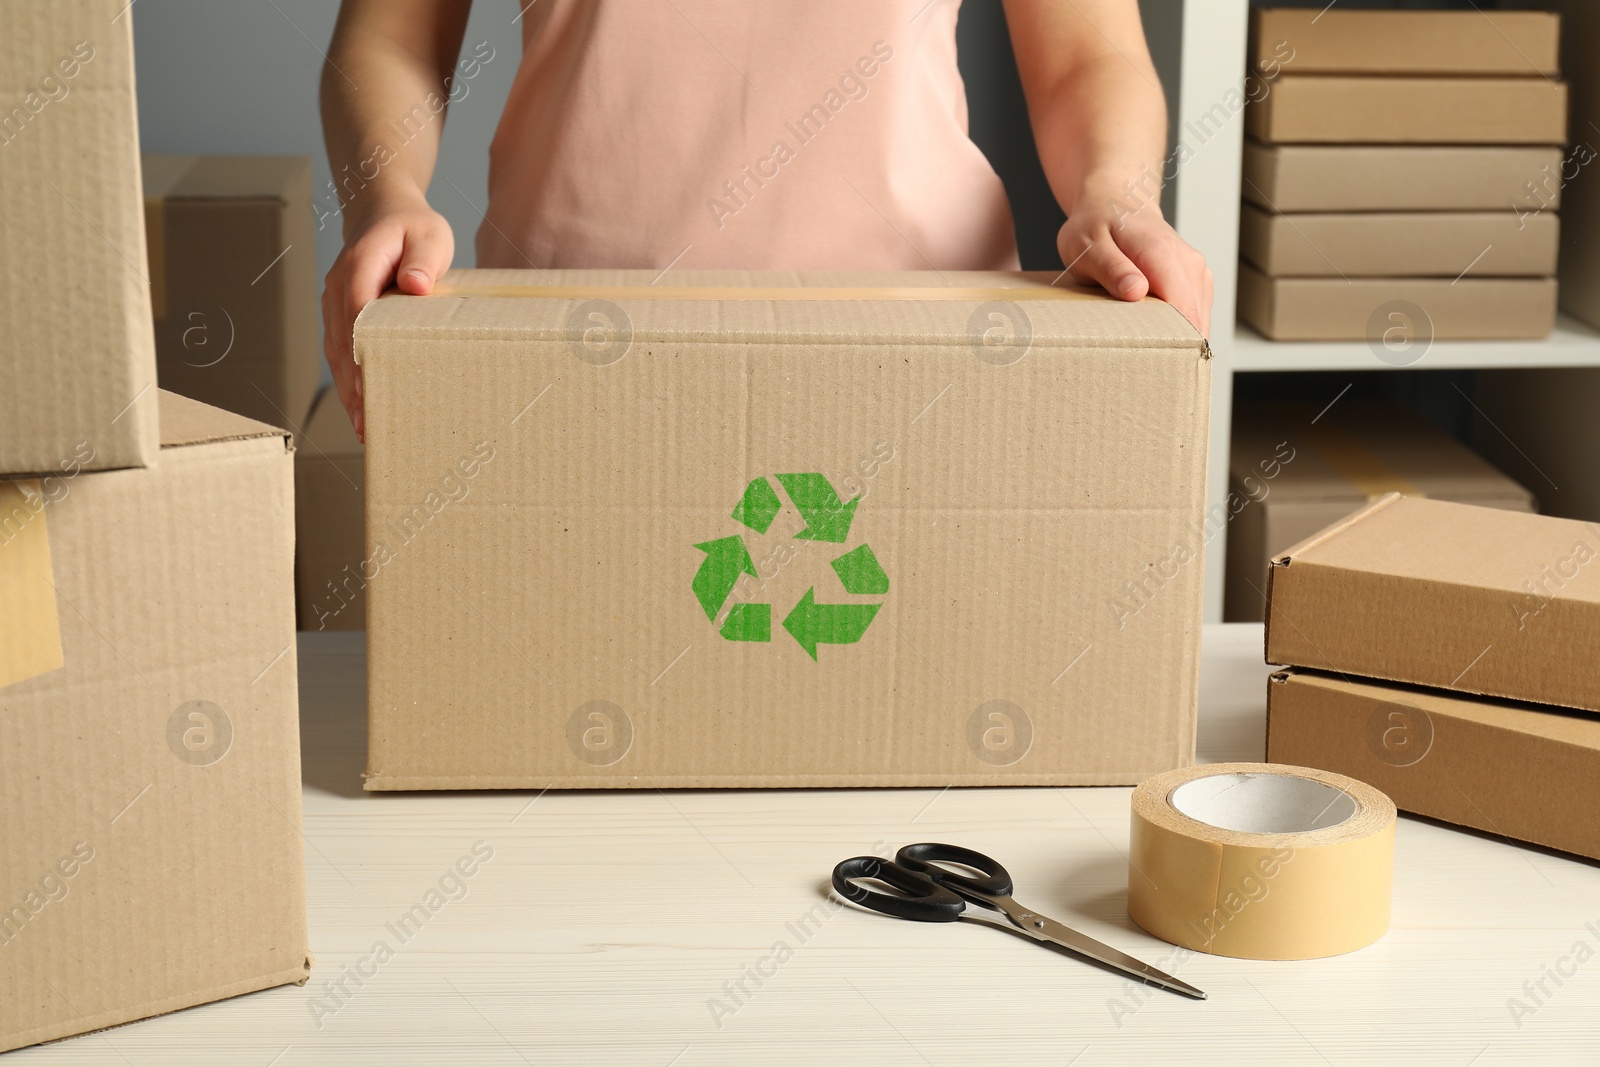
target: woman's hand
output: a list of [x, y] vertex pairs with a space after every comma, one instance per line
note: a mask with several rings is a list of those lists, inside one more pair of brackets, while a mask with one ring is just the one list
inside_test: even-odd
[[1058, 233], [1058, 250], [1074, 281], [1099, 285], [1118, 298], [1135, 302], [1149, 294], [1172, 304], [1205, 336], [1209, 337], [1210, 315], [1213, 293], [1213, 276], [1201, 253], [1184, 241], [1162, 217], [1153, 201], [1136, 211], [1126, 211], [1108, 197], [1103, 208], [1084, 206], [1075, 211]]
[[[358, 435], [364, 436], [362, 378], [352, 354], [353, 324], [363, 307], [394, 283], [405, 294], [426, 295], [453, 259], [454, 241], [447, 221], [428, 206], [424, 195], [434, 170], [445, 116], [441, 115], [396, 145], [393, 116], [431, 95], [447, 99], [472, 4], [463, 0], [342, 0], [320, 85], [324, 140], [331, 170], [341, 181], [344, 247], [326, 278], [322, 302], [325, 353], [338, 393]], [[348, 188], [350, 177], [359, 178], [353, 191]]]
[[1055, 197], [1069, 218], [1057, 237], [1062, 261], [1077, 280], [1099, 284], [1116, 297], [1133, 301], [1152, 294], [1175, 306], [1204, 335], [1208, 335], [1213, 279], [1199, 252], [1183, 241], [1159, 214], [1160, 177], [1168, 170], [1166, 102], [1142, 29], [1139, 0], [1005, 0], [1005, 11], [1041, 162]]
[[448, 223], [420, 195], [395, 202], [369, 205], [367, 214], [352, 219], [343, 249], [326, 277], [322, 303], [325, 354], [340, 398], [358, 435], [364, 440], [364, 419], [361, 369], [354, 363], [352, 345], [354, 321], [362, 309], [392, 284], [409, 295], [427, 295], [440, 275], [449, 268], [454, 252], [453, 235]]

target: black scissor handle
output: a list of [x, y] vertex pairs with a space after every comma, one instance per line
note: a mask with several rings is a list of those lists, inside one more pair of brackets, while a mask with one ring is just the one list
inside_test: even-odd
[[[943, 886], [974, 892], [988, 897], [1010, 897], [1014, 887], [1010, 874], [999, 862], [982, 853], [954, 845], [938, 843], [917, 843], [903, 846], [896, 855], [896, 862], [906, 869], [924, 875]], [[955, 872], [936, 864], [940, 863], [951, 863], [978, 871], [981, 877]]]
[[[866, 908], [899, 918], [924, 922], [951, 922], [959, 919], [967, 903], [958, 894], [942, 886], [928, 875], [874, 856], [857, 856], [841, 862], [832, 871], [832, 885], [841, 897]], [[876, 879], [908, 894], [904, 898], [874, 891], [855, 883], [854, 879]]]

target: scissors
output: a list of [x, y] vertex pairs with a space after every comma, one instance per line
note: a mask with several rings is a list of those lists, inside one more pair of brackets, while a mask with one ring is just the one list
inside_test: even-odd
[[[919, 842], [902, 847], [892, 862], [868, 855], [845, 859], [832, 872], [832, 886], [845, 899], [872, 910], [898, 918], [924, 922], [952, 922], [984, 913], [965, 913], [969, 903], [1003, 914], [1013, 927], [1037, 941], [1051, 943], [1144, 981], [1196, 999], [1207, 999], [1203, 991], [1129, 955], [1027, 909], [1012, 900], [1013, 880], [1004, 867], [987, 855], [955, 845]], [[856, 879], [874, 879], [904, 892], [903, 897], [870, 890], [856, 883]], [[946, 864], [960, 865], [976, 874], [952, 871]]]

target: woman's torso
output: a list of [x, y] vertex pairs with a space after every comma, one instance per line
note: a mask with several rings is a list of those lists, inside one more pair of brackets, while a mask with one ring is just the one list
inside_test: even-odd
[[967, 134], [964, 88], [956, 64], [954, 30], [959, 0], [540, 0], [524, 14], [524, 54], [491, 149], [489, 208], [477, 236], [478, 266], [795, 269], [1016, 269], [1011, 214], [999, 179]]

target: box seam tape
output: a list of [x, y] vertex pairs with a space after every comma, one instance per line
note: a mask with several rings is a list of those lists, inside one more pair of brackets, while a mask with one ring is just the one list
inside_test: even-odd
[[0, 689], [59, 668], [64, 664], [46, 514], [48, 502], [38, 481], [0, 482], [0, 606]]

